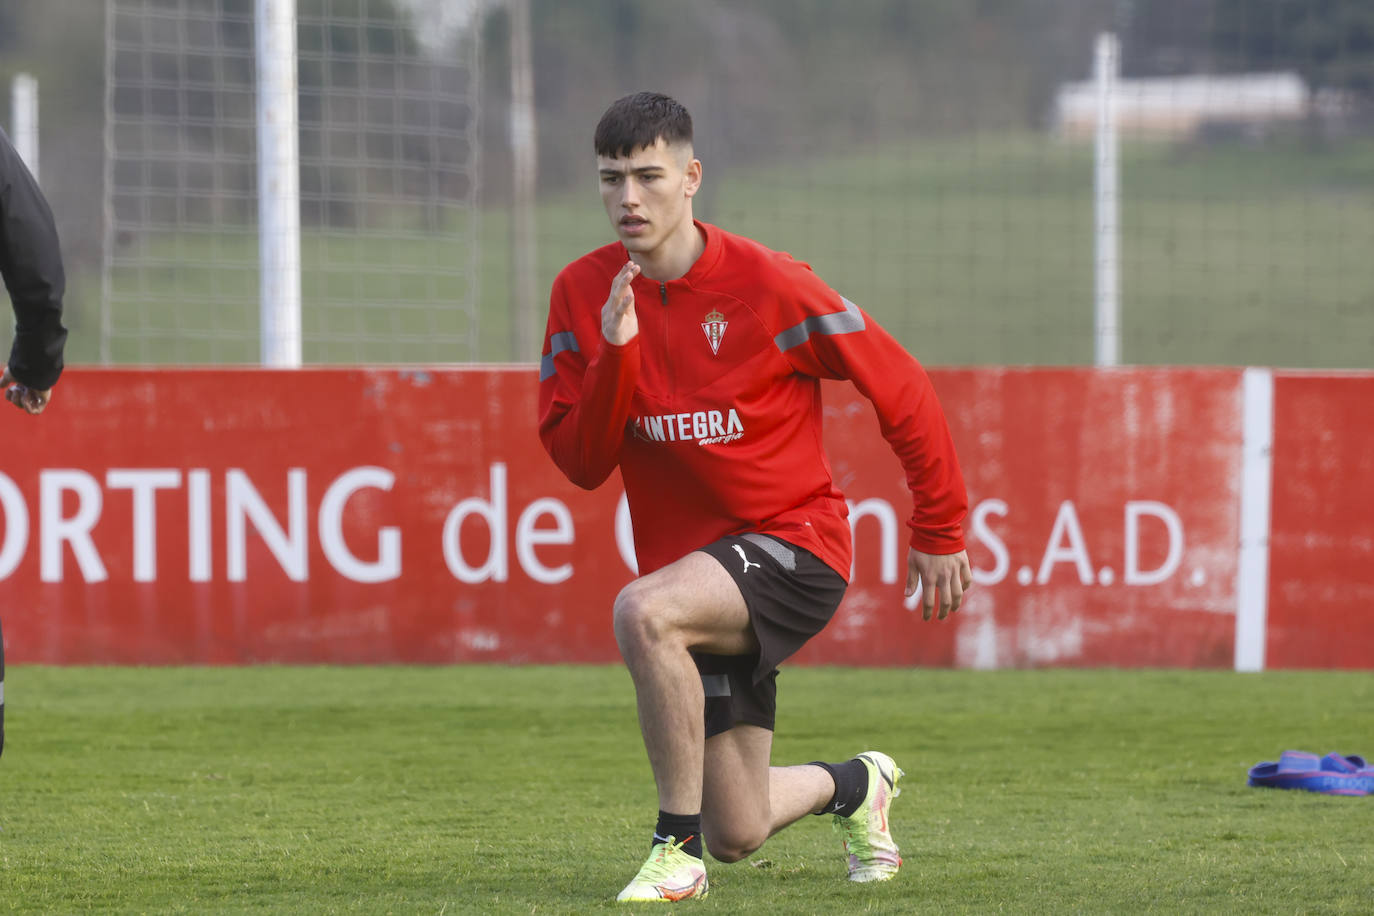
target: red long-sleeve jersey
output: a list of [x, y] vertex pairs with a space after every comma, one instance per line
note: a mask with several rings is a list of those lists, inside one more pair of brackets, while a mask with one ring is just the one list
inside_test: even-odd
[[628, 500], [640, 573], [653, 571], [723, 536], [753, 531], [771, 534], [811, 551], [847, 580], [853, 550], [843, 494], [836, 488], [822, 444], [822, 411], [819, 378], [848, 379], [873, 403], [884, 435], [902, 462], [914, 498], [910, 544], [922, 552], [947, 555], [964, 549], [962, 525], [967, 511], [966, 491], [945, 417], [921, 365], [863, 311], [824, 284], [805, 263], [700, 221], [706, 249], [684, 277], [663, 283], [640, 276], [633, 281], [639, 335], [620, 347], [602, 336], [601, 313], [614, 277], [629, 257], [619, 242], [595, 250], [564, 268], [554, 283], [542, 360], [539, 404], [541, 441], [571, 482], [590, 490], [620, 467]]

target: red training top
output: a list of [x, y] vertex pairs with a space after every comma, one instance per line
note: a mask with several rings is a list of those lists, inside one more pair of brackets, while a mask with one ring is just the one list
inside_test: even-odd
[[600, 317], [613, 280], [629, 256], [619, 241], [591, 252], [561, 270], [553, 286], [542, 362], [539, 401], [541, 440], [559, 468], [577, 485], [592, 490], [620, 466], [630, 509], [640, 573], [650, 572], [726, 535], [754, 532], [774, 535], [813, 553], [848, 580], [852, 550], [847, 508], [822, 447], [820, 378], [849, 379], [874, 405], [885, 437], [901, 460], [914, 498], [910, 545], [923, 552], [948, 555], [964, 549], [962, 524], [967, 511], [966, 490], [943, 412], [922, 366], [864, 312], [823, 283], [806, 264], [742, 237], [699, 222], [706, 249], [685, 276], [662, 284], [639, 275], [633, 282], [639, 334], [621, 347], [603, 338]]

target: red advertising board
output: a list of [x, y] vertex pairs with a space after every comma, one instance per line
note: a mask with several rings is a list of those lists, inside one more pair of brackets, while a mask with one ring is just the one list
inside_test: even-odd
[[1231, 666], [1233, 649], [1240, 445], [1239, 374], [1233, 371], [1147, 369], [1121, 370], [974, 369], [931, 373], [948, 415], [970, 492], [969, 551], [976, 581], [961, 611], [943, 624], [924, 624], [903, 610], [892, 580], [905, 564], [895, 551], [880, 545], [888, 505], [901, 523], [908, 499], [897, 462], [883, 447], [871, 409], [841, 385], [828, 392], [827, 435], [837, 479], [854, 505], [850, 518], [856, 534], [856, 575], [839, 617], [800, 657], [814, 661], [983, 667], [1044, 666]]
[[1275, 668], [1374, 668], [1374, 374], [1275, 373], [1275, 404], [1266, 665]]
[[[611, 551], [590, 549], [612, 522], [611, 495], [583, 493], [557, 479], [534, 434], [536, 375], [525, 370], [73, 371], [66, 374], [52, 406], [40, 420], [5, 411], [4, 436], [26, 444], [5, 460], [0, 499], [7, 523], [0, 564], [6, 583], [5, 635], [13, 661], [150, 663], [549, 661], [616, 658], [603, 610], [627, 573]], [[565, 587], [574, 571], [584, 590]]]
[[[618, 658], [610, 626], [611, 601], [634, 573], [618, 476], [594, 493], [567, 484], [543, 452], [535, 433], [536, 372], [525, 367], [468, 369], [168, 370], [70, 370], [42, 419], [0, 410], [0, 432], [11, 445], [0, 465], [0, 580], [9, 660], [52, 663], [455, 662], [611, 661]], [[857, 547], [853, 585], [833, 624], [798, 657], [806, 663], [988, 667], [1060, 665], [1230, 666], [1234, 625], [1240, 436], [1238, 371], [982, 369], [932, 372], [960, 451], [970, 489], [969, 544], [977, 581], [962, 612], [944, 623], [922, 623], [901, 601], [909, 495], [867, 404], [849, 386], [826, 384], [827, 438], [837, 480], [852, 502]]]

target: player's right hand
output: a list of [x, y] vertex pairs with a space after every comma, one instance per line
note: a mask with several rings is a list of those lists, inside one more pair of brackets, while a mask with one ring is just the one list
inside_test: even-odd
[[638, 334], [638, 325], [632, 283], [633, 279], [640, 274], [640, 267], [632, 261], [627, 261], [613, 280], [609, 297], [602, 309], [602, 332], [607, 341], [618, 346], [623, 346]]

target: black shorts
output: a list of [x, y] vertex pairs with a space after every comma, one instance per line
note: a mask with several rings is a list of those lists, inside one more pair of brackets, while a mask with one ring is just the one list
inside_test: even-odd
[[775, 721], [777, 667], [824, 627], [834, 615], [846, 588], [845, 579], [807, 550], [769, 535], [750, 533], [738, 536], [727, 536], [701, 549], [728, 570], [744, 597], [753, 630], [760, 647], [758, 652], [739, 656], [693, 653], [705, 690], [706, 738], [722, 733], [737, 724], [749, 724], [773, 730]]

